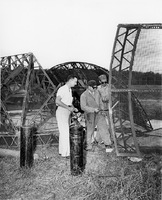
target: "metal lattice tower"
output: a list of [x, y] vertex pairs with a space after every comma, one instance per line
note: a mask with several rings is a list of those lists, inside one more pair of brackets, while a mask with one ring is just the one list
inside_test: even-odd
[[[122, 156], [141, 156], [139, 147], [136, 136], [139, 131], [139, 126], [141, 126], [148, 131], [152, 130], [152, 126], [148, 118], [146, 113], [134, 93], [148, 92], [152, 92], [156, 90], [154, 87], [154, 90], [148, 87], [144, 89], [134, 88], [132, 86], [132, 81], [133, 71], [135, 67], [134, 62], [138, 43], [141, 32], [141, 30], [149, 31], [146, 30], [158, 30], [162, 29], [162, 24], [119, 24], [117, 30], [113, 48], [112, 57], [110, 65], [109, 80], [110, 89], [112, 83], [116, 89], [110, 90], [110, 95], [112, 97], [109, 105], [110, 115], [111, 131], [112, 129], [113, 136], [115, 143], [116, 151], [117, 155]], [[139, 69], [142, 70], [142, 66], [138, 66]], [[143, 52], [147, 50], [144, 48]]]

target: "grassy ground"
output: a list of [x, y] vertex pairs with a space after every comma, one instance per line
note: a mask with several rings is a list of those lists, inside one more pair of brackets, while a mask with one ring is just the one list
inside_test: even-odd
[[150, 119], [162, 120], [162, 100], [156, 100], [149, 99], [145, 100], [141, 100], [141, 103], [149, 118]]
[[138, 99], [142, 105], [147, 114], [150, 120], [151, 119], [162, 120], [162, 93], [160, 92], [154, 92], [150, 93], [144, 92], [143, 93], [139, 93], [135, 95], [139, 98]]
[[39, 154], [39, 159], [34, 161], [34, 165], [31, 169], [21, 168], [19, 166], [19, 159], [8, 157], [0, 158], [0, 200], [7, 200], [58, 200], [113, 200], [160, 200], [161, 186], [160, 179], [160, 167], [158, 167], [160, 163], [160, 155], [146, 155], [140, 163], [132, 163], [128, 158], [116, 157], [115, 152], [107, 153], [101, 148], [96, 147], [95, 151], [87, 154], [86, 157], [86, 165], [82, 175], [76, 176], [71, 176], [70, 160], [68, 159], [61, 158], [58, 153], [58, 146], [53, 146], [51, 147], [41, 147], [35, 152]]
[[[95, 149], [95, 152], [89, 153], [86, 156], [86, 165], [82, 175], [76, 176], [71, 176], [70, 160], [61, 158], [58, 153], [58, 146], [38, 147], [36, 152], [39, 156], [39, 159], [34, 161], [34, 166], [30, 169], [24, 168], [20, 168], [19, 158], [8, 157], [0, 158], [0, 200], [77, 200], [161, 200], [161, 180], [162, 170], [161, 168], [162, 164], [160, 155], [155, 154], [145, 155], [142, 161], [138, 163], [132, 163], [128, 158], [116, 157], [115, 152], [107, 153], [102, 149]], [[160, 96], [155, 95], [151, 96], [144, 95], [144, 97], [138, 98], [146, 111], [150, 119], [157, 119], [162, 120], [161, 100]]]

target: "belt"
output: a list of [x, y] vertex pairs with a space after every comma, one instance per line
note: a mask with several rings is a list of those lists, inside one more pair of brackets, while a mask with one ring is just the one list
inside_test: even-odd
[[108, 109], [103, 109], [99, 110], [99, 112], [105, 112], [110, 110]]
[[[66, 106], [71, 107], [73, 105], [68, 105]], [[59, 108], [59, 105], [55, 105], [58, 106]]]
[[[56, 109], [60, 107], [60, 108], [64, 108], [61, 106], [57, 106]], [[72, 105], [67, 105], [68, 107], [71, 107]], [[64, 109], [65, 109], [65, 108]]]
[[105, 110], [101, 110], [100, 109], [99, 114], [104, 115], [106, 115], [109, 110], [107, 109]]

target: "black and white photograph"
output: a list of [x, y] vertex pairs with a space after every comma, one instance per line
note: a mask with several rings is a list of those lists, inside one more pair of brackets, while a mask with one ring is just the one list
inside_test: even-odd
[[162, 195], [162, 100], [162, 23], [161, 0], [32, 0], [0, 0], [0, 87], [1, 100], [0, 125], [0, 200], [162, 200]]

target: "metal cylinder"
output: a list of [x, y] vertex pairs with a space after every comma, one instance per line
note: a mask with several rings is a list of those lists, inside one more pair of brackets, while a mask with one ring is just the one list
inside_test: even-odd
[[74, 124], [76, 125], [71, 126], [70, 129], [70, 160], [71, 174], [75, 176], [81, 174], [83, 170], [83, 127], [80, 125]]
[[36, 128], [34, 127], [21, 127], [20, 134], [20, 167], [32, 167], [34, 158], [33, 155], [33, 135], [36, 130]]

